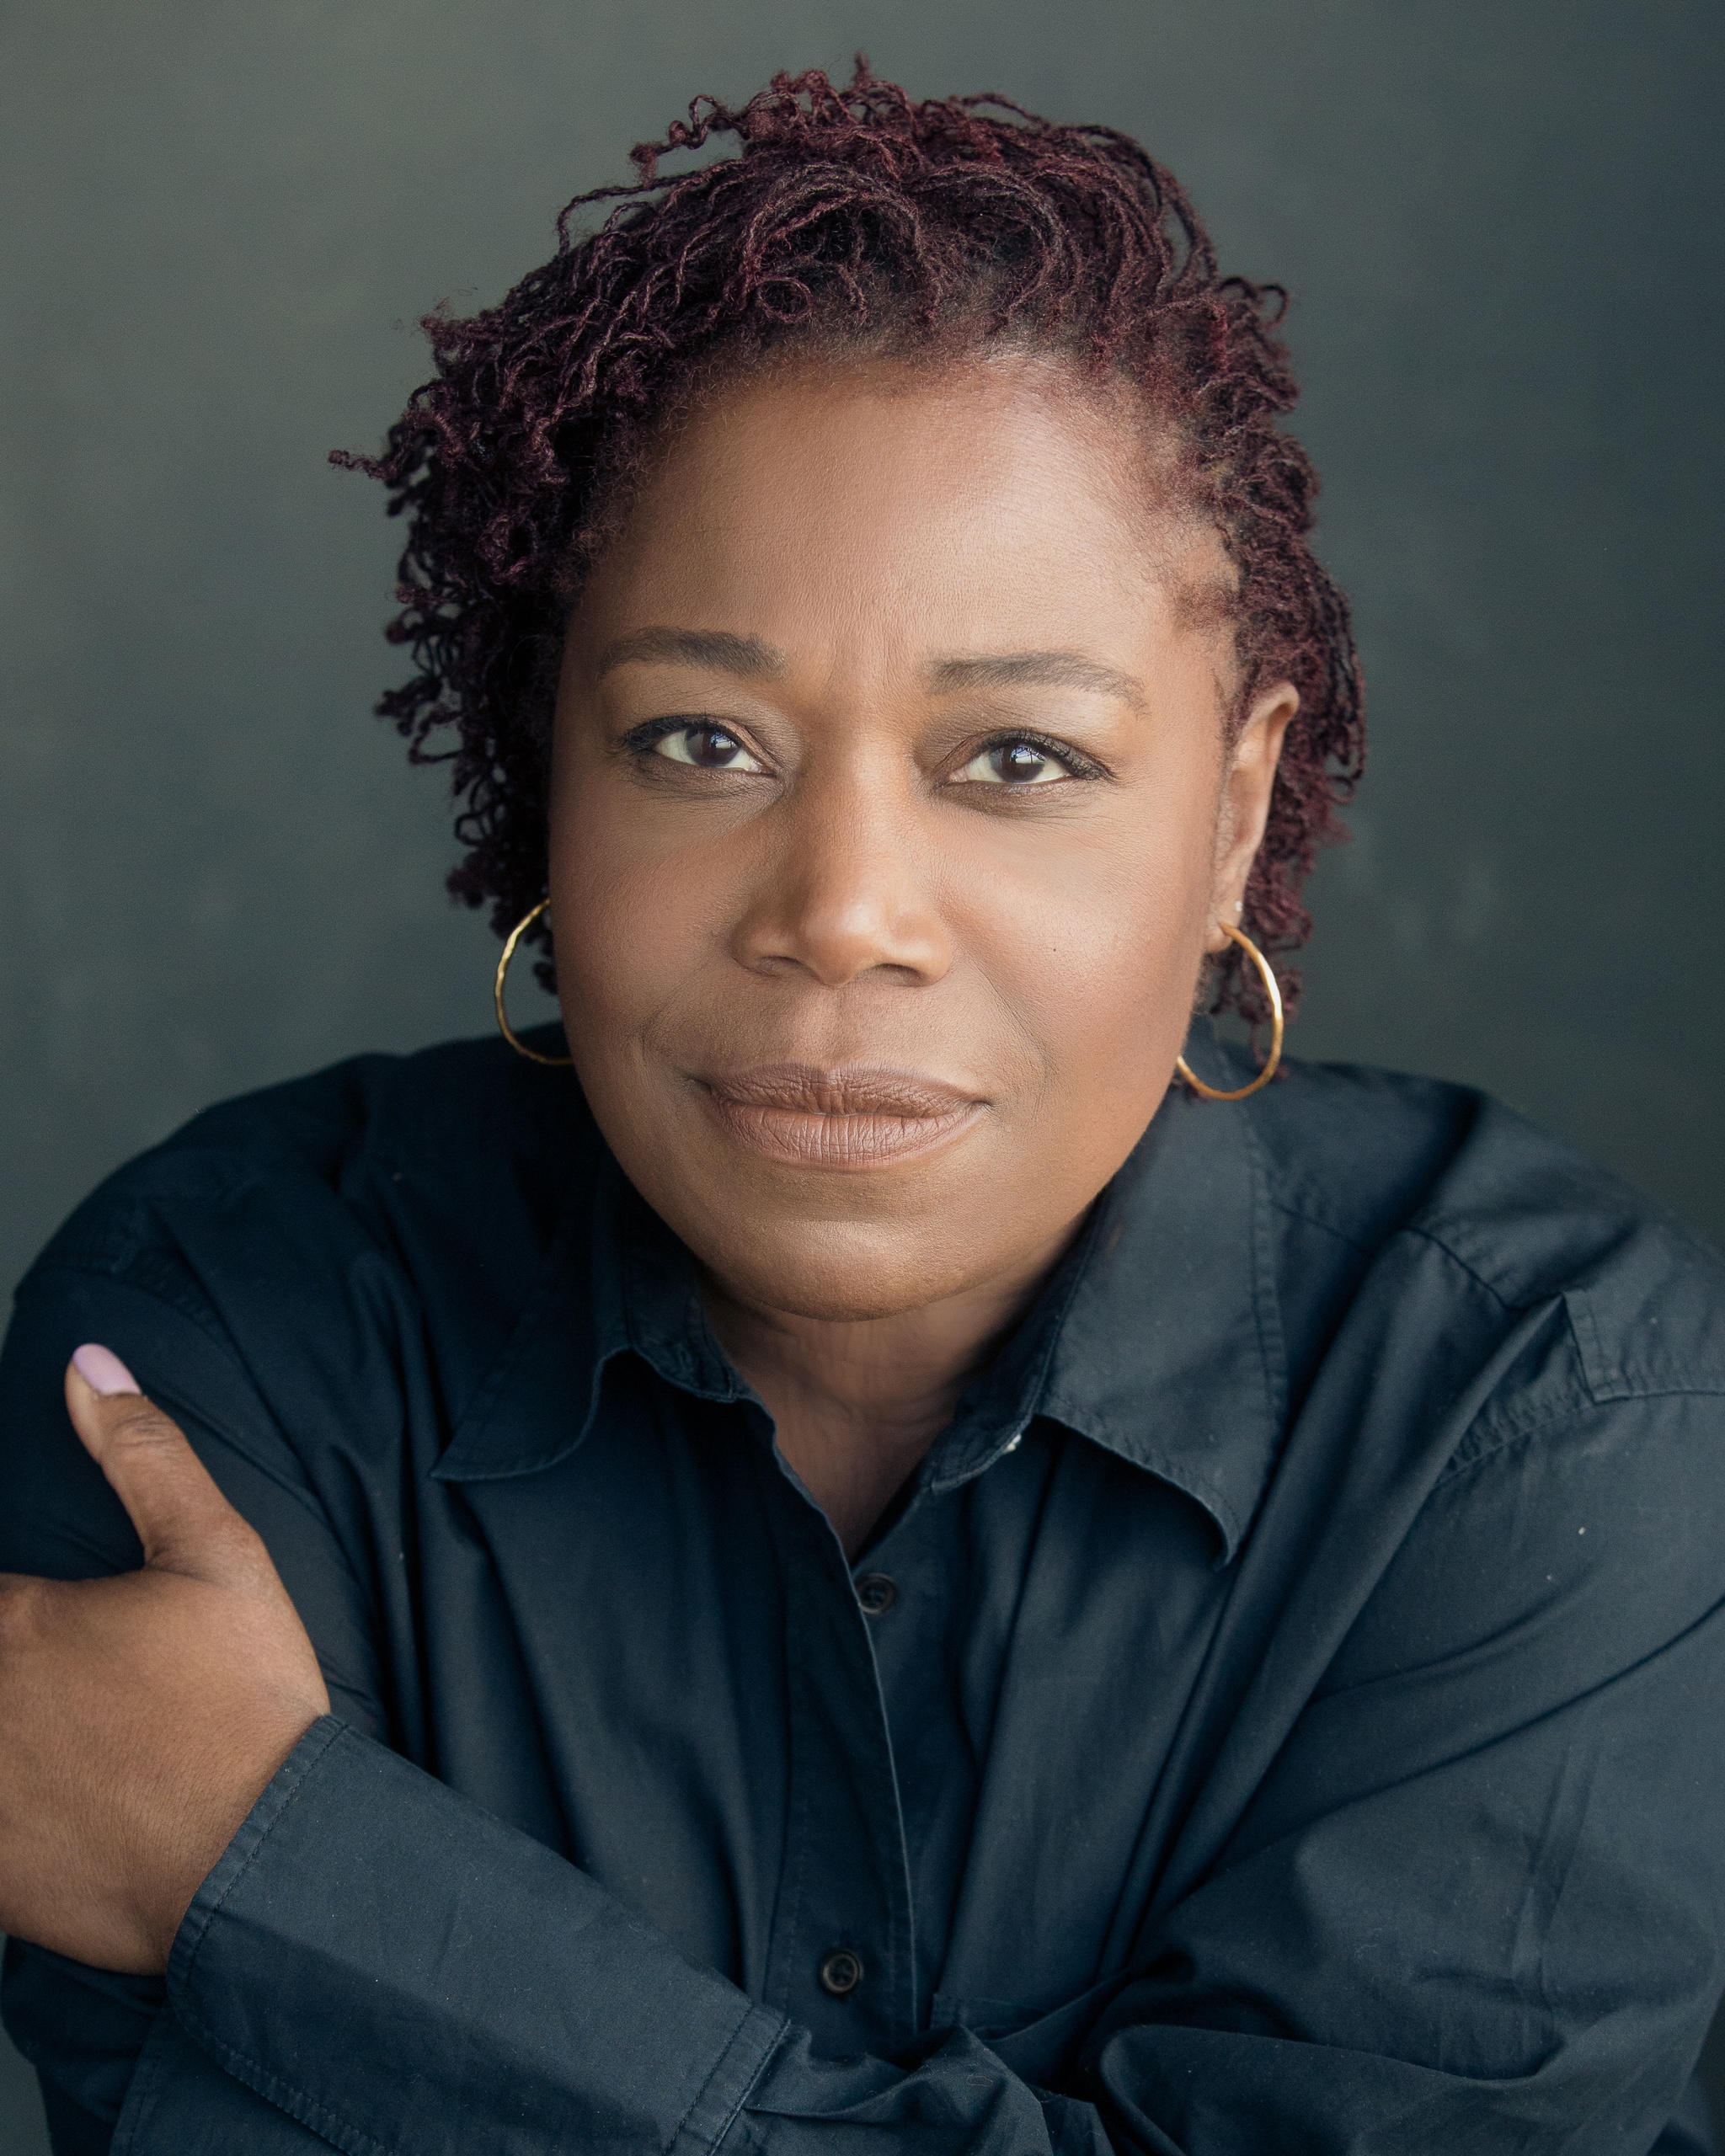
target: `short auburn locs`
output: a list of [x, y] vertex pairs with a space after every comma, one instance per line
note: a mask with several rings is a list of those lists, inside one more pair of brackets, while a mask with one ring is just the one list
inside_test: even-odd
[[[550, 728], [562, 629], [606, 510], [655, 429], [703, 387], [793, 347], [946, 359], [991, 349], [1040, 352], [1140, 391], [1172, 451], [1178, 492], [1220, 531], [1234, 567], [1241, 714], [1258, 689], [1286, 678], [1300, 695], [1246, 900], [1245, 926], [1268, 953], [1295, 949], [1310, 932], [1300, 887], [1358, 779], [1365, 754], [1360, 685], [1346, 601], [1309, 547], [1317, 477], [1303, 449], [1277, 424], [1298, 393], [1276, 327], [1286, 302], [1282, 290], [1221, 275], [1210, 241], [1178, 184], [1131, 139], [1108, 127], [1053, 125], [996, 96], [914, 102], [862, 61], [842, 89], [820, 72], [778, 77], [738, 110], [701, 98], [662, 141], [634, 149], [638, 182], [580, 195], [559, 218], [558, 252], [492, 308], [469, 318], [428, 318], [436, 376], [416, 392], [379, 457], [335, 456], [384, 481], [409, 529], [390, 639], [410, 648], [417, 670], [379, 702], [421, 761], [451, 760], [464, 857], [449, 888], [506, 931], [546, 891]], [[1212, 979], [1212, 1003], [1263, 1016], [1255, 976], [1232, 947]], [[734, 135], [740, 152], [664, 179], [660, 158]], [[622, 197], [597, 231], [571, 237], [574, 211]]]

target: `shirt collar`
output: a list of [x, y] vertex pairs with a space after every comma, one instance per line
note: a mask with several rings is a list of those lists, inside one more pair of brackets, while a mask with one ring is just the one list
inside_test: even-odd
[[1212, 1515], [1231, 1559], [1251, 1523], [1275, 1459], [1285, 1411], [1285, 1361], [1275, 1279], [1274, 1214], [1250, 1112], [1171, 1093], [1128, 1162], [1102, 1197], [1087, 1238], [1082, 1281], [1065, 1310], [1039, 1400], [1039, 1411], [1184, 1491]]
[[[1231, 1558], [1249, 1524], [1274, 1460], [1284, 1408], [1284, 1359], [1274, 1282], [1272, 1209], [1250, 1113], [1171, 1093], [1022, 1326], [961, 1401], [953, 1425], [924, 1461], [921, 1486], [933, 1492], [969, 1480], [1010, 1449], [1036, 1415], [1047, 1417], [1188, 1493], [1213, 1518]], [[553, 1465], [580, 1444], [596, 1412], [603, 1369], [614, 1354], [632, 1350], [675, 1386], [721, 1402], [750, 1396], [706, 1325], [689, 1254], [602, 1154], [572, 1193], [536, 1287], [505, 1351], [462, 1417], [435, 1475], [457, 1482], [519, 1475]]]

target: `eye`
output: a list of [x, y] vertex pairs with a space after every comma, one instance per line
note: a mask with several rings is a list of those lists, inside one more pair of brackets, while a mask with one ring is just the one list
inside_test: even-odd
[[1051, 745], [1026, 735], [997, 739], [974, 755], [956, 776], [961, 782], [980, 783], [1018, 788], [1044, 785], [1072, 777], [1072, 768]]
[[766, 767], [729, 730], [712, 722], [690, 722], [670, 727], [649, 744], [652, 752], [670, 761], [708, 771], [763, 774]]

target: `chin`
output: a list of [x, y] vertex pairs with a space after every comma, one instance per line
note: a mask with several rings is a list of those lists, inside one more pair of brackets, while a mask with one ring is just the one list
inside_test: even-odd
[[832, 1322], [856, 1323], [885, 1318], [937, 1302], [989, 1278], [993, 1267], [977, 1262], [978, 1240], [970, 1241], [969, 1262], [961, 1261], [949, 1231], [930, 1235], [855, 1225], [836, 1229], [828, 1224], [812, 1234], [805, 1225], [762, 1224], [754, 1235], [726, 1234], [721, 1247], [697, 1248], [697, 1255], [740, 1299], [789, 1315]]

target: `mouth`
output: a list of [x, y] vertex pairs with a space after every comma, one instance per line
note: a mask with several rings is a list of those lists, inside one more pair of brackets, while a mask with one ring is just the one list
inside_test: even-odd
[[729, 1136], [767, 1158], [793, 1165], [855, 1170], [884, 1166], [930, 1150], [950, 1139], [981, 1117], [987, 1102], [918, 1073], [856, 1066], [831, 1069], [785, 1063], [708, 1076], [697, 1081], [709, 1112]]

